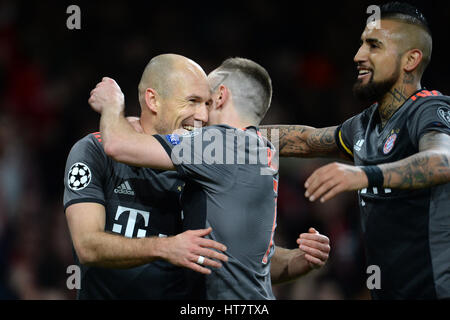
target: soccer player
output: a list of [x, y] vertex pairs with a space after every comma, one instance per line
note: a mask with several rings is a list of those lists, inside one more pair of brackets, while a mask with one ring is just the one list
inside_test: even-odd
[[[178, 266], [193, 268], [198, 272], [209, 273], [210, 270], [196, 263], [200, 254], [204, 258], [202, 264], [212, 267], [220, 267], [218, 263], [207, 257], [225, 259], [222, 255], [210, 251], [207, 247], [224, 250], [224, 246], [203, 238], [211, 229], [190, 231], [177, 234], [183, 230], [182, 214], [179, 199], [186, 183], [176, 173], [129, 166], [116, 162], [103, 152], [101, 133], [97, 132], [89, 135], [77, 142], [70, 152], [66, 167], [64, 205], [77, 259], [82, 269], [81, 289], [78, 293], [79, 299], [190, 299], [203, 298], [203, 290], [200, 294], [193, 275]], [[142, 113], [140, 118], [134, 118], [131, 123], [136, 131], [147, 134], [169, 133], [176, 129], [193, 127], [196, 120], [202, 125], [207, 119], [206, 105], [210, 103], [209, 88], [188, 80], [191, 75], [186, 69], [196, 69], [196, 64], [187, 58], [175, 55], [161, 55], [152, 59], [143, 72], [138, 91]], [[282, 282], [321, 266], [325, 263], [329, 250], [328, 239], [311, 228], [309, 232], [301, 235], [304, 247], [303, 252], [281, 248], [277, 251], [272, 272], [276, 281]], [[149, 101], [157, 100], [156, 106]]]
[[[174, 172], [127, 166], [108, 157], [103, 150], [101, 133], [97, 132], [86, 136], [74, 145], [67, 159], [65, 179], [64, 206], [77, 260], [82, 269], [81, 288], [78, 292], [78, 299], [192, 299], [196, 297], [196, 288], [190, 280], [190, 275], [184, 267], [203, 273], [211, 273], [205, 266], [220, 268], [220, 263], [214, 260], [226, 261], [227, 257], [220, 253], [227, 248], [215, 241], [204, 238], [212, 229], [201, 229], [182, 232], [182, 214], [179, 199], [186, 183]], [[147, 108], [145, 91], [150, 87], [155, 89], [163, 99], [170, 94], [165, 84], [167, 79], [161, 69], [166, 69], [167, 57], [156, 57], [146, 67], [139, 86], [139, 95], [142, 111], [139, 123], [132, 122], [144, 134], [169, 133], [177, 129], [194, 125], [194, 121], [207, 122], [206, 105], [211, 103], [208, 86], [200, 87], [207, 94], [203, 97], [197, 97], [191, 108], [180, 111], [174, 105], [167, 103], [154, 110]], [[199, 85], [191, 81], [183, 85], [182, 100], [189, 104], [190, 95], [199, 90]], [[181, 68], [174, 74], [181, 79], [190, 76]], [[199, 255], [206, 257], [202, 266], [194, 262]], [[190, 65], [195, 63], [184, 58], [184, 63]]]
[[[150, 136], [141, 134], [132, 129], [123, 116], [124, 100], [119, 87], [112, 79], [106, 78], [92, 91], [89, 102], [94, 109], [102, 114], [100, 124], [105, 152], [115, 160], [135, 166], [144, 166], [177, 171], [187, 182], [182, 198], [185, 228], [212, 227], [212, 232], [207, 236], [227, 245], [228, 262], [205, 278], [207, 299], [274, 299], [271, 287], [270, 265], [274, 250], [273, 236], [276, 223], [276, 205], [278, 174], [276, 166], [260, 160], [249, 164], [253, 155], [262, 155], [267, 161], [273, 151], [273, 146], [261, 137], [256, 126], [269, 108], [271, 96], [271, 81], [266, 71], [256, 63], [245, 59], [231, 59], [226, 61], [210, 75], [211, 86], [217, 89], [215, 103], [210, 106], [210, 123], [221, 124], [194, 131], [180, 136], [175, 134]], [[276, 267], [278, 280], [283, 280], [305, 272], [305, 264], [291, 262], [323, 263], [328, 257], [329, 247], [327, 238], [313, 232], [308, 236], [317, 236], [320, 247], [309, 252], [321, 252], [317, 262], [297, 249], [293, 255], [273, 260], [283, 264]], [[196, 81], [208, 84], [204, 70], [191, 68], [190, 72], [196, 75]], [[158, 106], [158, 97], [149, 89], [146, 96], [149, 105]], [[188, 107], [204, 94], [199, 92], [189, 101], [179, 106], [180, 111]], [[197, 263], [202, 265], [203, 257], [198, 256]], [[213, 143], [201, 143], [212, 139]]]
[[431, 299], [450, 298], [450, 98], [434, 90], [425, 90], [421, 84], [421, 77], [431, 58], [432, 38], [426, 19], [415, 7], [401, 3], [390, 3], [381, 7], [380, 28], [368, 24], [361, 36], [361, 45], [354, 58], [358, 72], [358, 78], [354, 86], [354, 93], [365, 102], [374, 104], [339, 126], [319, 129], [306, 126], [275, 126], [280, 132], [280, 155], [301, 157], [340, 156], [353, 160], [355, 166], [334, 162], [318, 169], [305, 181], [306, 195], [311, 201], [326, 201], [344, 191], [358, 190], [362, 226], [365, 242], [368, 265], [377, 265], [380, 269], [381, 287], [371, 290], [372, 299]]

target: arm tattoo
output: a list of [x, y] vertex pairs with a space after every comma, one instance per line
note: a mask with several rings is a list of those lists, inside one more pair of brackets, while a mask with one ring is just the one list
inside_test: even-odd
[[336, 127], [327, 127], [329, 128], [318, 129], [314, 130], [308, 137], [306, 141], [307, 145], [309, 146], [311, 150], [314, 150], [320, 154], [324, 154], [337, 151], [337, 146], [334, 135]]
[[[268, 134], [267, 135], [269, 140], [272, 140], [274, 131], [274, 130], [278, 130], [279, 144], [280, 155], [286, 157], [306, 157], [329, 156], [331, 157], [339, 155], [339, 150], [334, 138], [334, 134], [336, 127], [331, 127], [319, 129], [311, 127], [299, 125], [278, 125], [274, 126], [260, 126], [261, 131], [267, 130]], [[272, 142], [276, 144], [273, 140]]]
[[435, 132], [431, 132], [424, 135], [419, 142], [419, 153], [402, 160], [388, 164], [383, 164], [379, 166], [383, 172], [385, 181], [383, 186], [402, 189], [414, 189], [430, 187], [434, 185], [446, 183], [450, 182], [450, 136], [444, 133]]

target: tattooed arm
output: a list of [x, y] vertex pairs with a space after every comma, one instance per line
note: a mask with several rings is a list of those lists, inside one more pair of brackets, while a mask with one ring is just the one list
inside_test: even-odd
[[399, 161], [392, 163], [378, 165], [384, 174], [384, 186], [392, 188], [411, 189], [424, 188], [439, 184], [450, 182], [450, 135], [436, 131], [432, 131], [422, 136], [419, 142], [419, 153]]
[[268, 138], [275, 144], [278, 136], [280, 156], [287, 157], [301, 157], [305, 158], [318, 157], [341, 157], [348, 160], [347, 156], [345, 155], [339, 150], [335, 140], [334, 134], [337, 127], [316, 128], [300, 125], [268, 125], [259, 127], [263, 133], [266, 129]]
[[[377, 165], [382, 171], [384, 178], [384, 182], [383, 187], [387, 188], [408, 189], [416, 189], [429, 187], [450, 182], [450, 135], [435, 131], [424, 134], [419, 142], [419, 152], [409, 157], [395, 162]], [[324, 166], [318, 169], [306, 180], [305, 185], [306, 189], [305, 196], [314, 201], [319, 198], [322, 203], [342, 192], [362, 189], [368, 187], [368, 180], [366, 175], [363, 170], [359, 167], [347, 165], [335, 162]]]

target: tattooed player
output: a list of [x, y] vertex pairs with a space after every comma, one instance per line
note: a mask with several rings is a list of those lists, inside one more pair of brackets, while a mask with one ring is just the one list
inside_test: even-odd
[[354, 59], [357, 66], [358, 78], [353, 90], [356, 96], [366, 102], [376, 102], [359, 114], [349, 119], [339, 126], [319, 129], [306, 126], [280, 126], [280, 155], [301, 157], [340, 156], [353, 159], [355, 166], [338, 163], [331, 163], [316, 170], [305, 182], [306, 196], [312, 201], [319, 200], [323, 202], [344, 191], [358, 190], [363, 231], [365, 240], [368, 265], [378, 265], [381, 271], [381, 289], [371, 290], [373, 299], [431, 299], [450, 298], [450, 98], [434, 90], [425, 90], [421, 85], [421, 77], [430, 60], [432, 48], [432, 37], [425, 18], [417, 9], [407, 4], [390, 3], [381, 7], [381, 29], [366, 27], [361, 37], [361, 45]]

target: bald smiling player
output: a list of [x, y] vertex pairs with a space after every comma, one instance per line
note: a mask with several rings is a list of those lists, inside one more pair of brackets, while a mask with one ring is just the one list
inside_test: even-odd
[[[227, 248], [218, 242], [203, 238], [211, 229], [192, 230], [183, 232], [179, 199], [185, 183], [175, 172], [133, 167], [116, 162], [104, 153], [100, 132], [86, 136], [74, 145], [67, 159], [65, 179], [64, 206], [77, 261], [82, 269], [81, 288], [78, 292], [78, 299], [194, 299], [196, 287], [190, 285], [190, 275], [185, 268], [189, 268], [201, 273], [211, 273], [205, 266], [218, 268], [222, 265], [217, 261], [226, 261], [227, 257], [221, 253]], [[141, 106], [141, 121], [132, 125], [143, 134], [169, 133], [184, 126], [193, 126], [195, 121], [204, 124], [207, 120], [206, 104], [210, 103], [208, 87], [199, 85], [194, 81], [189, 81], [179, 89], [178, 97], [192, 107], [179, 110], [176, 101], [168, 98], [172, 93], [161, 75], [167, 71], [167, 57], [157, 57], [147, 65], [139, 86], [139, 99]], [[205, 257], [203, 267], [194, 262], [200, 254]], [[157, 94], [159, 103], [155, 106], [146, 102], [151, 99]], [[205, 98], [192, 95], [199, 90], [207, 91]], [[178, 72], [174, 76], [189, 79], [190, 74]], [[191, 63], [185, 58], [184, 64]]]
[[[273, 152], [273, 147], [259, 135], [255, 127], [269, 106], [271, 97], [271, 85], [269, 76], [263, 68], [250, 60], [237, 58], [225, 61], [216, 71], [227, 76], [213, 86], [218, 90], [210, 111], [216, 124], [223, 123], [184, 135], [151, 136], [140, 134], [131, 128], [123, 116], [124, 101], [122, 92], [113, 80], [106, 78], [92, 91], [89, 102], [94, 109], [102, 113], [101, 124], [105, 152], [118, 161], [139, 166], [150, 166], [163, 169], [176, 169], [187, 182], [182, 201], [185, 214], [184, 223], [187, 227], [202, 227], [206, 224], [214, 229], [208, 237], [226, 244], [228, 260], [221, 268], [205, 278], [207, 299], [274, 299], [271, 287], [271, 274], [276, 281], [290, 279], [309, 271], [312, 265], [322, 265], [327, 258], [329, 250], [328, 239], [314, 231], [308, 235], [316, 238], [301, 240], [307, 247], [316, 242], [318, 248], [299, 250], [274, 250], [273, 236], [276, 224], [277, 168], [262, 161], [252, 164], [246, 162], [242, 164], [216, 162], [209, 158], [199, 162], [195, 161], [204, 155], [209, 145], [196, 146], [196, 137], [205, 138], [212, 134], [218, 134], [215, 144], [222, 138], [237, 141], [237, 145], [227, 143], [223, 149], [217, 148], [215, 156], [220, 158], [219, 152], [228, 160], [228, 155], [238, 155], [241, 150], [247, 161], [252, 153], [267, 155], [269, 147]], [[198, 66], [187, 70], [196, 81], [206, 86], [206, 90], [198, 89], [195, 96], [206, 98], [210, 95], [208, 82], [202, 69]], [[242, 96], [230, 89], [229, 81], [248, 84], [251, 89]], [[158, 107], [158, 97], [147, 88], [148, 103]], [[192, 108], [191, 102], [184, 103], [180, 100], [178, 106], [179, 110]], [[203, 260], [200, 255], [195, 261], [201, 265]], [[185, 157], [194, 156], [194, 161], [186, 161]], [[274, 264], [271, 271], [271, 259], [273, 255]], [[178, 146], [185, 151], [181, 156]], [[174, 100], [179, 95], [174, 91]], [[247, 142], [253, 139], [257, 144]], [[184, 78], [183, 84], [190, 80]]]
[[[189, 268], [202, 273], [211, 273], [210, 267], [218, 268], [222, 265], [212, 259], [226, 260], [225, 256], [219, 253], [227, 248], [219, 243], [204, 238], [212, 229], [193, 230], [181, 233], [186, 228], [179, 201], [185, 183], [176, 172], [161, 171], [124, 165], [115, 161], [104, 153], [100, 132], [87, 136], [75, 144], [68, 157], [66, 169], [64, 203], [67, 218], [78, 261], [83, 270], [81, 288], [78, 293], [79, 299], [194, 299], [202, 297], [193, 274], [188, 270], [177, 266]], [[154, 57], [145, 68], [138, 88], [139, 100], [141, 107], [141, 118], [131, 122], [135, 130], [146, 135], [170, 133], [176, 129], [193, 127], [195, 122], [205, 123], [207, 119], [207, 107], [211, 102], [208, 83], [196, 81], [196, 69], [200, 67], [194, 62], [182, 56], [168, 54]], [[311, 228], [310, 233], [300, 235], [304, 240], [303, 251], [278, 248], [271, 270], [273, 280], [279, 282], [290, 280], [324, 264], [328, 257], [329, 248], [328, 239]], [[201, 265], [197, 263], [200, 255], [204, 258]], [[208, 250], [208, 246], [220, 251]]]

